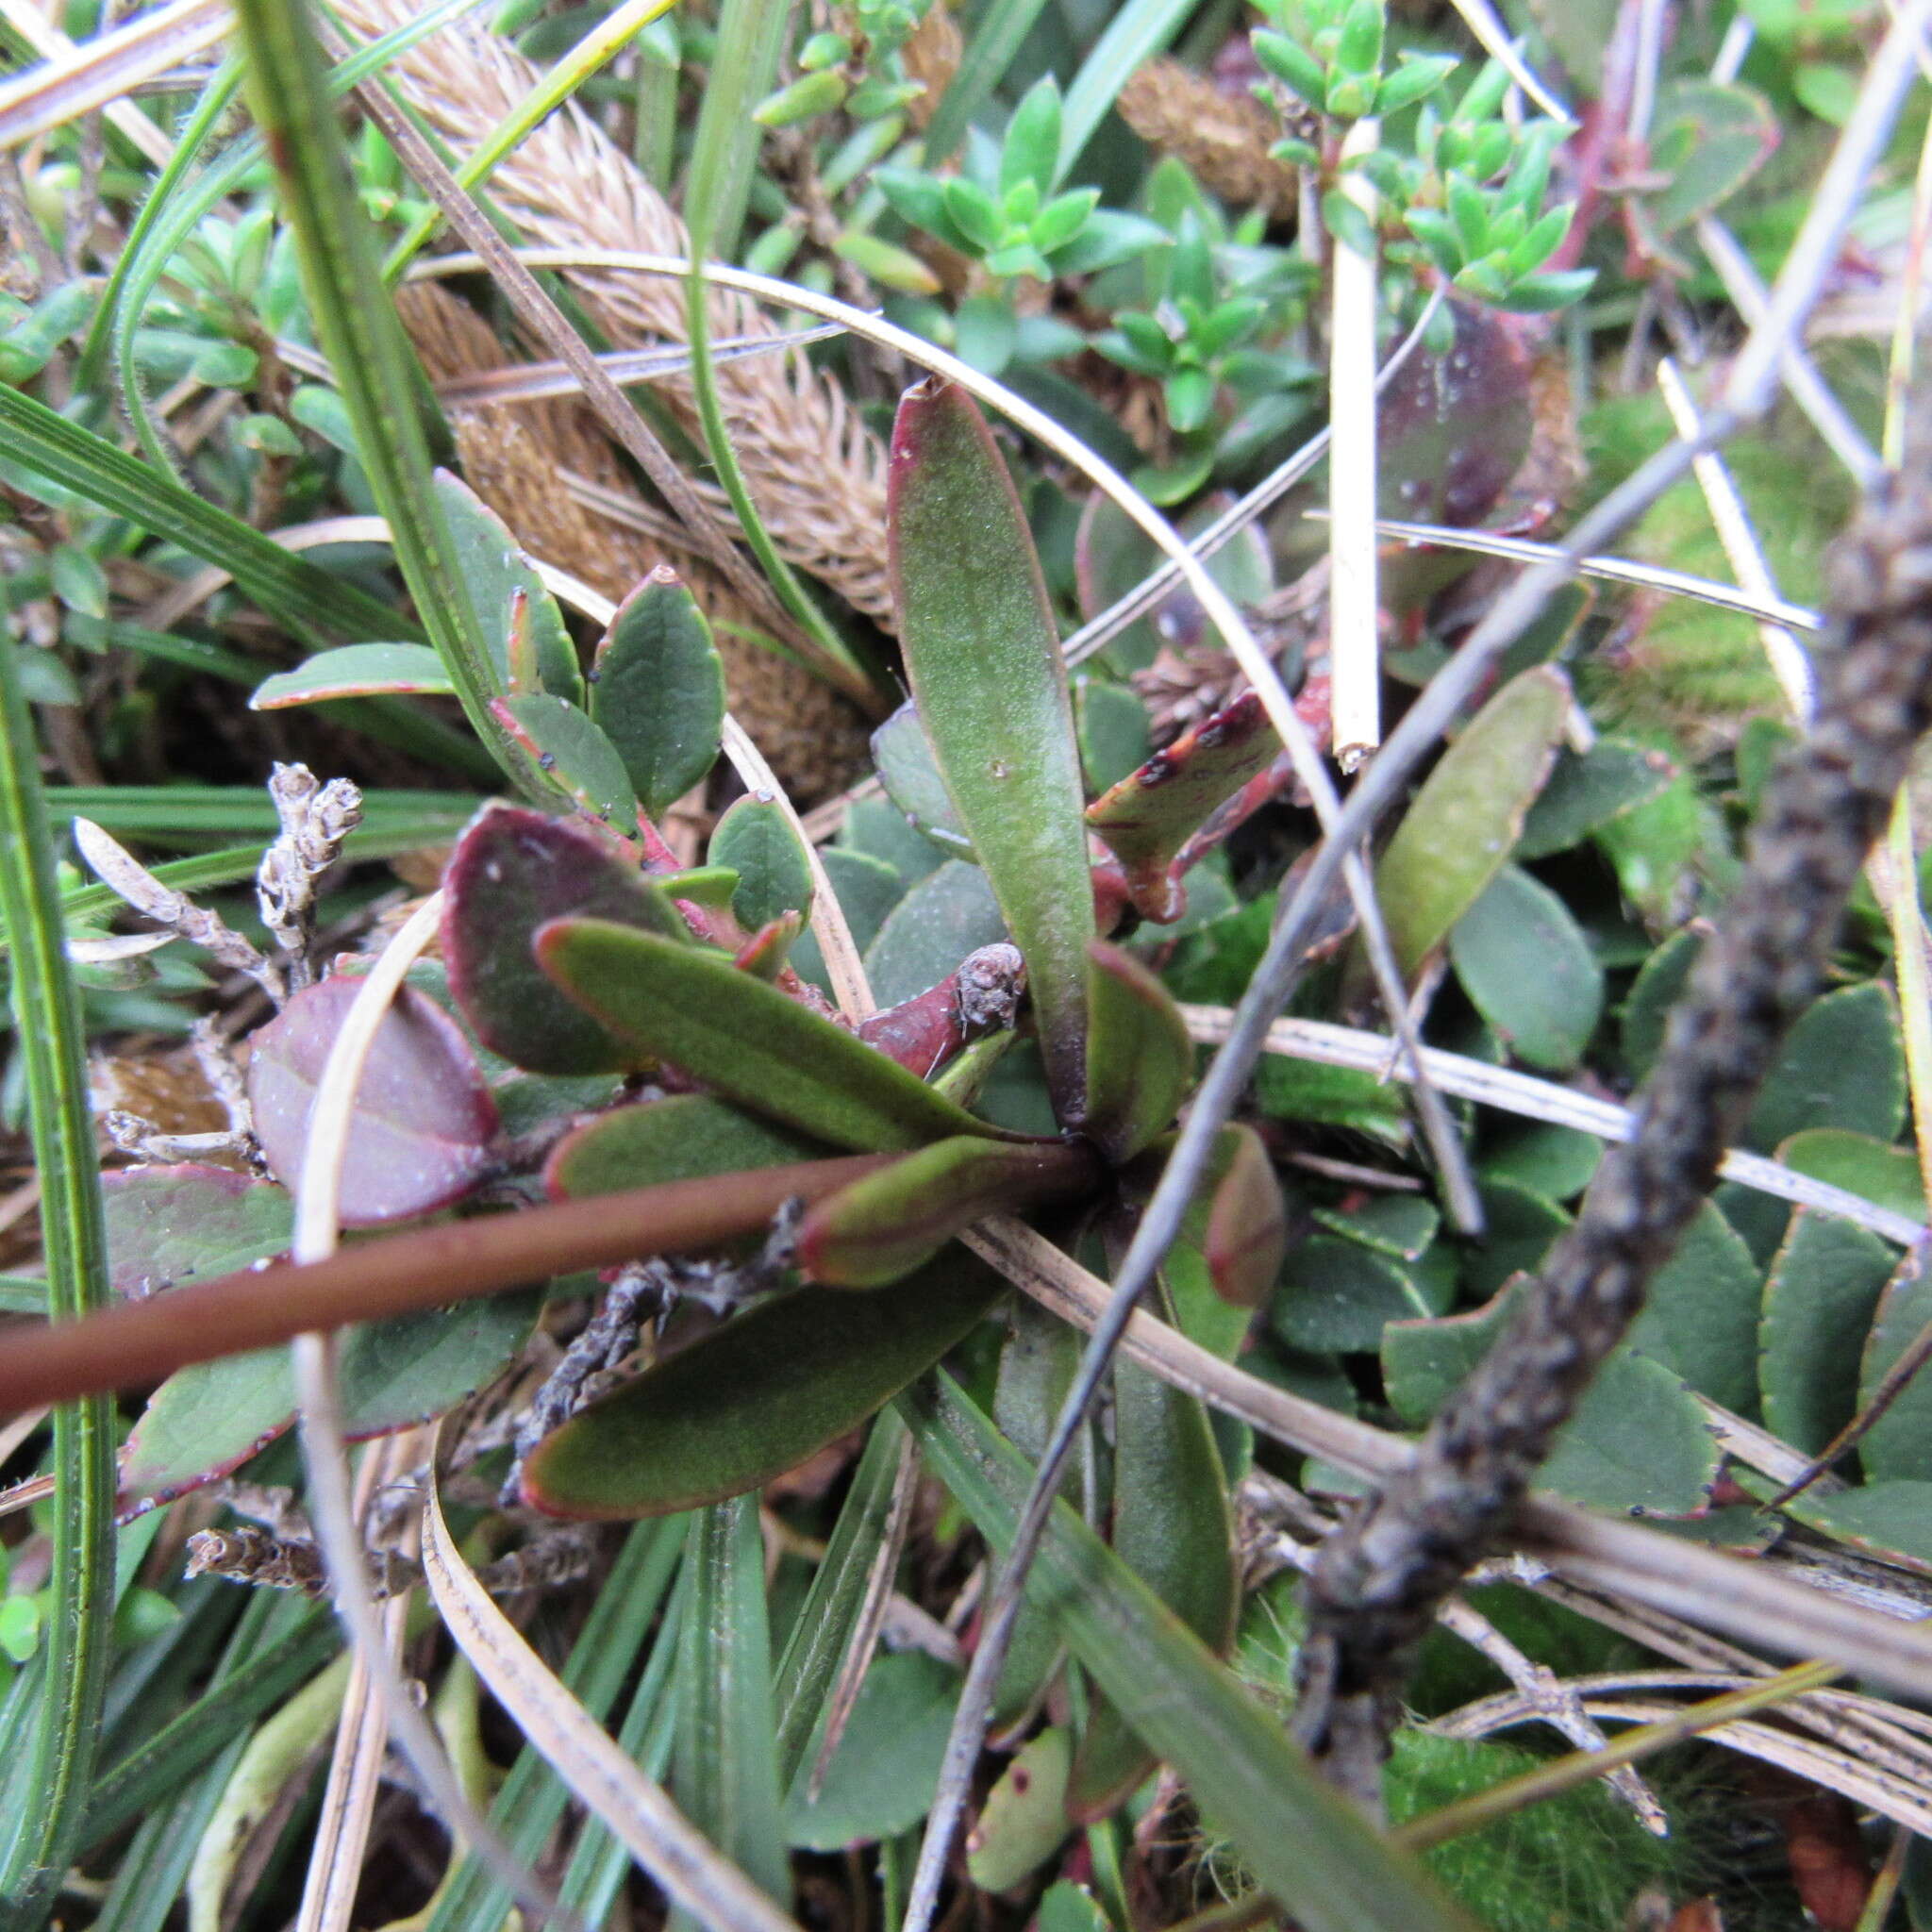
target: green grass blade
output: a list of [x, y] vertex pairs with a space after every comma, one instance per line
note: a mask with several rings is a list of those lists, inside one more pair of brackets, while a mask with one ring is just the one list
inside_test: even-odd
[[421, 372], [379, 273], [371, 225], [358, 204], [347, 155], [324, 76], [325, 63], [303, 0], [244, 0], [236, 11], [248, 61], [249, 92], [275, 164], [319, 341], [330, 361], [378, 510], [388, 520], [396, 560], [471, 724], [518, 788], [541, 796], [542, 784], [489, 707], [501, 692], [489, 657], [485, 629], [457, 563], [450, 530], [433, 489], [430, 446], [421, 408]]
[[[716, 1846], [778, 1904], [790, 1900], [791, 1877], [775, 1768], [770, 1649], [758, 1497], [750, 1493], [706, 1508], [691, 1519], [687, 1550], [691, 1595], [680, 1631], [678, 1727], [674, 1766], [674, 1792], [681, 1808]], [[676, 1911], [670, 1922], [676, 1932], [697, 1932], [697, 1922]]]
[[[630, 1532], [595, 1601], [561, 1673], [561, 1682], [596, 1722], [603, 1724], [646, 1642], [683, 1552], [688, 1524], [681, 1517], [637, 1524]], [[505, 1845], [521, 1863], [536, 1864], [571, 1799], [570, 1789], [540, 1754], [526, 1744], [497, 1794], [490, 1818], [503, 1832]], [[500, 1932], [513, 1901], [509, 1891], [478, 1860], [466, 1857], [436, 1903], [424, 1932]]]
[[683, 199], [693, 267], [687, 283], [686, 310], [693, 393], [708, 450], [746, 541], [787, 612], [797, 622], [813, 650], [814, 666], [865, 707], [875, 697], [860, 663], [832, 626], [779, 552], [745, 483], [720, 398], [709, 340], [708, 291], [699, 268], [707, 258], [731, 259], [741, 227], [751, 176], [763, 131], [749, 115], [774, 86], [791, 0], [725, 0], [718, 24], [718, 57], [709, 71]]
[[104, 439], [64, 419], [16, 389], [0, 384], [0, 437], [9, 460], [79, 494], [104, 511], [118, 516], [229, 573], [244, 592], [291, 633], [320, 649], [336, 641], [378, 641], [409, 634], [411, 626], [392, 608], [270, 539]]
[[1055, 185], [1064, 181], [1131, 74], [1149, 58], [1164, 50], [1196, 8], [1196, 0], [1129, 0], [1112, 18], [1068, 89], [1062, 106], [1061, 145]]
[[[14, 641], [0, 638], [0, 910], [11, 946], [16, 1049], [24, 1061], [33, 1152], [41, 1188], [48, 1314], [56, 1321], [77, 1319], [108, 1306], [105, 1236], [80, 1000], [66, 956], [54, 855], [29, 710], [21, 688]], [[36, 1924], [45, 1914], [75, 1848], [92, 1772], [112, 1640], [115, 1447], [113, 1404], [96, 1396], [55, 1410], [53, 1458], [56, 1488], [46, 1631], [37, 1661], [40, 1693], [20, 1757], [10, 1760], [12, 1799], [0, 1819], [0, 1920], [10, 1926]]]
[[17, 1276], [0, 1277], [0, 1313], [19, 1314], [43, 1317], [46, 1311], [47, 1285], [43, 1279]]
[[924, 138], [924, 159], [929, 168], [949, 158], [964, 137], [969, 125], [1008, 71], [1043, 8], [1044, 0], [992, 0], [974, 27], [955, 73], [938, 105]]
[[[262, 787], [50, 787], [45, 791], [50, 823], [62, 824], [81, 815], [114, 832], [162, 844], [210, 835], [274, 839], [279, 826], [273, 802]], [[376, 838], [392, 850], [407, 849], [392, 842], [399, 838], [431, 845], [453, 839], [475, 813], [481, 801], [474, 793], [373, 790], [363, 794], [363, 820], [355, 837]]]
[[872, 1573], [885, 1541], [907, 1432], [901, 1418], [889, 1408], [874, 1423], [831, 1536], [778, 1666], [774, 1684], [775, 1759], [780, 1791], [789, 1791], [805, 1764], [869, 1592]]
[[[1059, 1502], [1027, 1581], [1027, 1597], [1058, 1619], [1070, 1649], [1150, 1746], [1179, 1772], [1204, 1812], [1230, 1837], [1263, 1890], [1309, 1932], [1475, 1932], [1474, 1924], [1442, 1895], [1411, 1857], [1388, 1844], [1348, 1800], [1319, 1776], [1280, 1727], [1067, 1505]], [[935, 1471], [997, 1550], [1007, 1548], [1032, 1474], [1029, 1463], [942, 1373], [901, 1397], [901, 1408]]]

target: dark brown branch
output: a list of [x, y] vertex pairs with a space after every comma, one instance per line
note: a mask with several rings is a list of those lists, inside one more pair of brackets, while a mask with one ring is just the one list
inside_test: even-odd
[[1299, 1734], [1338, 1782], [1374, 1807], [1386, 1739], [1408, 1661], [1443, 1599], [1504, 1525], [1593, 1374], [1641, 1309], [1646, 1285], [1694, 1214], [1789, 1026], [1816, 995], [1845, 899], [1903, 778], [1911, 746], [1932, 718], [1932, 487], [1916, 474], [1873, 503], [1831, 555], [1832, 626], [1817, 649], [1820, 709], [1810, 736], [1778, 769], [1743, 876], [1675, 1011], [1631, 1141], [1607, 1154], [1576, 1224], [1552, 1253], [1541, 1281], [1529, 1285], [1507, 1331], [1425, 1434], [1413, 1465], [1347, 1520], [1325, 1545], [1308, 1588], [1311, 1628], [1302, 1655]]
[[789, 1200], [813, 1201], [881, 1167], [887, 1157], [855, 1156], [684, 1181], [428, 1227], [354, 1246], [316, 1264], [248, 1270], [119, 1307], [75, 1323], [8, 1328], [0, 1351], [0, 1417], [51, 1402], [151, 1383], [187, 1365], [290, 1341], [298, 1334], [425, 1308], [653, 1254], [703, 1248], [763, 1227]]

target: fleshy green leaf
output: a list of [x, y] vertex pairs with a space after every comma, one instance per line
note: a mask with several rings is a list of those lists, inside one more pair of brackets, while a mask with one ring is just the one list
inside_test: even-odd
[[1377, 865], [1374, 884], [1404, 974], [1412, 974], [1442, 941], [1505, 863], [1550, 769], [1570, 701], [1569, 681], [1552, 667], [1538, 667], [1523, 674], [1496, 692], [1445, 752], [1417, 794]]
[[1283, 1287], [1270, 1316], [1274, 1328], [1291, 1347], [1310, 1351], [1371, 1351], [1381, 1345], [1386, 1325], [1441, 1314], [1448, 1299], [1415, 1272], [1352, 1241], [1318, 1234], [1290, 1252], [1283, 1273]]
[[[491, 1169], [498, 1117], [487, 1083], [458, 1026], [425, 995], [407, 986], [380, 1022], [355, 1097], [341, 1183], [341, 1218], [345, 1225], [359, 1226], [419, 1215], [460, 1199]], [[286, 1185], [294, 1183], [306, 1150], [309, 1111], [324, 1065], [359, 990], [358, 979], [340, 975], [297, 991], [275, 1019], [251, 1036], [247, 1083], [255, 1127], [269, 1167]]]
[[637, 825], [639, 806], [618, 750], [590, 716], [566, 700], [542, 693], [491, 700], [491, 711], [504, 729], [540, 769], [556, 791], [588, 815], [629, 836]]
[[1136, 907], [1148, 918], [1167, 922], [1180, 911], [1180, 892], [1171, 868], [1185, 843], [1214, 809], [1268, 769], [1283, 749], [1256, 695], [1247, 691], [1218, 713], [1197, 724], [1117, 784], [1087, 810], [1088, 823], [1122, 862]]
[[1759, 1373], [1765, 1424], [1777, 1436], [1807, 1455], [1819, 1452], [1854, 1414], [1865, 1341], [1897, 1259], [1897, 1252], [1873, 1233], [1850, 1224], [1807, 1209], [1797, 1210], [1766, 1280], [1759, 1337]]
[[523, 1491], [532, 1506], [558, 1516], [619, 1518], [662, 1514], [739, 1494], [766, 1483], [857, 1425], [963, 1337], [1000, 1298], [1006, 1284], [975, 1257], [957, 1249], [897, 1288], [866, 1296], [809, 1288], [758, 1306], [584, 1409], [545, 1440], [525, 1464]]
[[569, 1133], [553, 1151], [545, 1169], [545, 1183], [554, 1199], [573, 1199], [622, 1191], [641, 1186], [780, 1165], [823, 1157], [823, 1146], [804, 1137], [789, 1134], [708, 1095], [678, 1094], [603, 1113]]
[[292, 1233], [292, 1200], [285, 1189], [228, 1170], [195, 1164], [131, 1167], [101, 1176], [110, 1286], [122, 1296], [139, 1298], [198, 1276], [212, 1278], [285, 1253]]
[[336, 699], [383, 695], [453, 695], [456, 691], [437, 652], [425, 645], [397, 642], [372, 642], [344, 646], [316, 655], [292, 670], [271, 676], [257, 689], [250, 700], [251, 709], [269, 710]]
[[1223, 1301], [1238, 1308], [1257, 1308], [1272, 1290], [1282, 1268], [1287, 1241], [1287, 1213], [1278, 1181], [1259, 1136], [1248, 1125], [1237, 1124], [1221, 1128], [1208, 1175], [1206, 1221], [1200, 1235], [1201, 1250], [1213, 1288]]
[[1539, 1068], [1565, 1073], [1578, 1064], [1601, 1016], [1604, 993], [1603, 974], [1590, 944], [1561, 898], [1520, 868], [1505, 865], [1451, 930], [1450, 954], [1458, 979], [1474, 1005], [1518, 1058]]
[[1736, 1413], [1751, 1417], [1757, 1410], [1757, 1321], [1762, 1291], [1762, 1274], [1745, 1243], [1713, 1205], [1706, 1201], [1662, 1268], [1653, 1276], [1642, 1311], [1627, 1336], [1632, 1348], [1665, 1364], [1695, 1389]]
[[1917, 1222], [1926, 1220], [1926, 1198], [1916, 1150], [1892, 1144], [1869, 1135], [1836, 1127], [1806, 1128], [1777, 1145], [1777, 1160], [1795, 1171], [1840, 1188]]
[[1094, 930], [1080, 776], [1064, 667], [1037, 556], [1013, 486], [978, 408], [954, 386], [928, 380], [903, 397], [893, 433], [889, 483], [889, 538], [901, 640], [913, 693], [950, 796], [1025, 960], [1049, 1081], [1063, 1122], [1077, 1123], [1085, 1097], [1086, 944]]
[[574, 1000], [635, 1051], [672, 1062], [741, 1105], [835, 1145], [865, 1151], [908, 1151], [931, 1140], [992, 1131], [876, 1051], [774, 989], [736, 969], [723, 955], [596, 918], [554, 920], [538, 934], [537, 957], [545, 974]]
[[1154, 972], [1126, 953], [1097, 940], [1088, 943], [1090, 966], [1086, 1130], [1115, 1163], [1130, 1159], [1171, 1124], [1193, 1079], [1194, 1049], [1180, 1012]]
[[637, 925], [680, 941], [689, 935], [674, 906], [641, 874], [628, 848], [591, 826], [557, 820], [525, 808], [491, 804], [463, 831], [445, 872], [441, 941], [452, 994], [484, 1045], [530, 1072], [559, 1074], [627, 1071], [638, 1057], [555, 988], [538, 966], [532, 947], [537, 929], [555, 917], [583, 915]]
[[590, 713], [616, 748], [646, 814], [655, 820], [707, 775], [717, 757], [725, 705], [724, 675], [708, 623], [688, 588], [669, 566], [658, 566], [621, 605], [593, 659]]
[[1103, 793], [1141, 766], [1147, 758], [1149, 747], [1149, 719], [1145, 704], [1129, 687], [1089, 675], [1075, 679], [1074, 696], [1083, 770], [1091, 790]]
[[962, 1137], [934, 1142], [827, 1197], [809, 1210], [798, 1233], [799, 1265], [809, 1277], [827, 1285], [856, 1289], [882, 1288], [924, 1265], [950, 1239], [991, 1212], [1018, 1209], [1091, 1185], [1098, 1175], [1091, 1156], [1074, 1144], [1024, 1145]]
[[[521, 623], [524, 647], [536, 666], [538, 691], [581, 707], [586, 691], [575, 647], [559, 607], [503, 521], [454, 475], [439, 469], [432, 484], [450, 533], [456, 570], [469, 588], [502, 695], [517, 688], [512, 676], [514, 624]], [[519, 593], [524, 601], [520, 613], [513, 608]]]
[[1049, 1859], [1071, 1830], [1066, 1803], [1072, 1761], [1072, 1740], [1063, 1726], [1048, 1726], [1023, 1746], [993, 1786], [966, 1840], [967, 1868], [974, 1884], [985, 1891], [997, 1892], [1017, 1887]]
[[[1027, 1598], [1055, 1615], [1074, 1654], [1158, 1756], [1175, 1767], [1201, 1810], [1226, 1833], [1263, 1890], [1284, 1900], [1309, 1932], [1443, 1932], [1471, 1925], [1408, 1858], [1387, 1844], [1351, 1804], [1318, 1776], [1275, 1718], [1265, 1712], [1064, 1503], [1059, 1503], [1027, 1580]], [[942, 1376], [905, 1397], [903, 1407], [934, 1468], [997, 1550], [1007, 1546], [1032, 1470], [954, 1384]]]
[[740, 880], [731, 899], [732, 913], [745, 932], [754, 933], [790, 910], [808, 918], [812, 905], [812, 876], [808, 858], [788, 816], [774, 799], [747, 794], [734, 803], [721, 818], [712, 835], [708, 853], [709, 862], [737, 870]]
[[1667, 235], [1717, 207], [1753, 175], [1776, 145], [1779, 138], [1777, 118], [1770, 104], [1753, 87], [1680, 76], [1659, 87], [1650, 135], [1650, 165], [1669, 182], [1640, 204], [1659, 233]]

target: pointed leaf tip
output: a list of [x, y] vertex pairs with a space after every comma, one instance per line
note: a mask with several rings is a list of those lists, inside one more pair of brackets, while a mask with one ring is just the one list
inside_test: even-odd
[[902, 642], [915, 703], [948, 794], [1025, 960], [1050, 1084], [1061, 1123], [1074, 1125], [1085, 1111], [1086, 942], [1094, 934], [1081, 777], [1065, 671], [1040, 563], [1014, 486], [978, 408], [954, 385], [927, 380], [906, 392], [895, 421], [889, 477], [889, 548]]

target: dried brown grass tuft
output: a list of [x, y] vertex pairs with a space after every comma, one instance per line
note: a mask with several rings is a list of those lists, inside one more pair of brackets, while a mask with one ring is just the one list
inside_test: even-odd
[[1259, 102], [1241, 94], [1224, 92], [1212, 80], [1173, 59], [1156, 58], [1137, 69], [1121, 91], [1117, 108], [1135, 133], [1152, 145], [1183, 160], [1208, 189], [1239, 207], [1261, 207], [1280, 215], [1295, 208], [1299, 175], [1292, 166], [1272, 158], [1269, 151], [1279, 131], [1273, 116]]
[[[890, 626], [891, 600], [885, 553], [884, 451], [839, 391], [794, 351], [720, 364], [717, 382], [749, 488], [779, 548], [791, 562], [836, 588], [854, 607]], [[689, 246], [685, 227], [646, 177], [574, 103], [546, 119], [491, 175], [489, 193], [534, 245], [684, 254]], [[389, 71], [407, 100], [458, 154], [467, 154], [533, 91], [539, 72], [479, 21], [464, 18], [408, 50]], [[684, 287], [669, 278], [606, 270], [568, 270], [567, 279], [599, 325], [622, 347], [683, 340]], [[777, 334], [775, 324], [747, 297], [718, 290], [710, 298], [710, 325], [717, 337]], [[415, 16], [414, 0], [341, 0], [336, 10], [345, 25], [364, 36], [379, 35]], [[697, 425], [690, 380], [672, 376], [657, 391], [690, 428]]]

